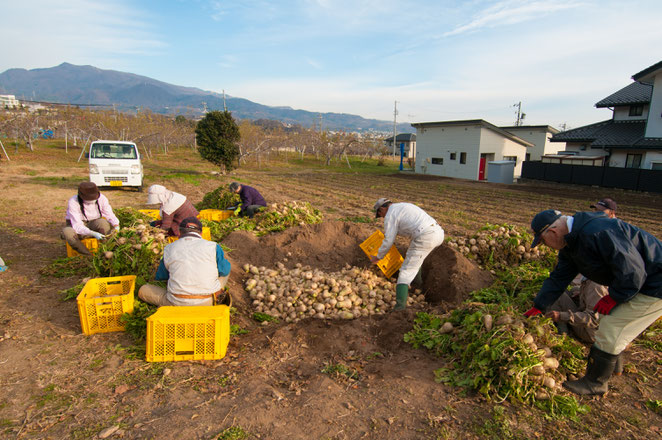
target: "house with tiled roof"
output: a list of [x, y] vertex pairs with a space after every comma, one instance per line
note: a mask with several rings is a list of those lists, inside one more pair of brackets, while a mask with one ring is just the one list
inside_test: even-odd
[[[400, 144], [404, 144], [404, 157], [410, 158], [414, 158], [416, 155], [416, 134], [410, 133], [402, 133], [396, 135], [396, 144], [395, 146], [396, 156], [400, 156]], [[393, 151], [393, 136], [385, 138], [384, 141], [388, 151]]]
[[601, 164], [609, 167], [662, 170], [662, 61], [632, 76], [634, 82], [599, 101], [594, 105], [598, 108], [610, 108], [613, 113], [611, 119], [580, 127], [553, 135], [551, 142], [566, 142], [565, 151], [576, 153], [576, 157], [571, 156], [564, 159], [556, 157], [543, 158], [543, 162], [553, 159], [557, 163], [576, 163], [582, 160], [582, 156], [601, 157]]

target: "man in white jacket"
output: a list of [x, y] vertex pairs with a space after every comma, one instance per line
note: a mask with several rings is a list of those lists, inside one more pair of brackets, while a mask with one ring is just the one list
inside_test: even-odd
[[387, 254], [394, 242], [397, 235], [409, 237], [411, 241], [404, 260], [399, 272], [396, 288], [396, 303], [395, 310], [404, 310], [407, 303], [409, 286], [414, 279], [420, 276], [419, 272], [425, 259], [432, 251], [443, 243], [444, 237], [444, 231], [433, 218], [420, 208], [410, 203], [393, 203], [385, 198], [379, 198], [373, 207], [377, 218], [384, 217], [384, 239], [377, 255], [370, 258], [374, 265]]
[[167, 289], [154, 285], [146, 284], [141, 287], [138, 295], [143, 301], [160, 306], [203, 306], [212, 305], [221, 297], [222, 290], [226, 284], [231, 270], [231, 264], [224, 256], [224, 252], [219, 244], [201, 238], [202, 224], [196, 217], [190, 217], [183, 220], [179, 225], [182, 235], [178, 240], [165, 247], [163, 256], [154, 279], [168, 282]]

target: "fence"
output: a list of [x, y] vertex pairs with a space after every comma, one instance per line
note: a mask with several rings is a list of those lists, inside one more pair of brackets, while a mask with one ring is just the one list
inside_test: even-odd
[[662, 193], [662, 170], [656, 170], [594, 166], [545, 163], [538, 161], [523, 161], [521, 177], [527, 179], [540, 180], [583, 185], [594, 185], [603, 187]]

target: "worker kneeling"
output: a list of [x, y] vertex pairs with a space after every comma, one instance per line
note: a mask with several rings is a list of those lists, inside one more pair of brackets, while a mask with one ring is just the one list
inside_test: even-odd
[[443, 243], [444, 237], [444, 232], [437, 221], [416, 205], [409, 203], [393, 203], [385, 198], [379, 198], [373, 208], [376, 218], [384, 217], [384, 233], [385, 237], [376, 256], [371, 257], [371, 261], [374, 265], [385, 256], [391, 248], [397, 235], [409, 237], [411, 241], [403, 263], [399, 271], [396, 288], [396, 301], [395, 310], [405, 310], [407, 302], [409, 287], [412, 281], [422, 282], [420, 270], [425, 259], [432, 251]]
[[196, 217], [189, 217], [181, 221], [179, 227], [182, 234], [180, 239], [166, 246], [155, 277], [157, 281], [168, 281], [167, 289], [154, 285], [146, 284], [141, 287], [138, 295], [143, 301], [160, 306], [206, 306], [215, 304], [227, 282], [231, 268], [230, 262], [224, 257], [224, 253], [220, 245], [214, 242], [201, 238], [202, 224]]

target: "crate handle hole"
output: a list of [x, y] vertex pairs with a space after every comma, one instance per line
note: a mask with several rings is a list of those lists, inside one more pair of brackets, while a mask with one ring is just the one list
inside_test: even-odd
[[194, 355], [194, 351], [177, 351], [176, 350], [175, 355]]

